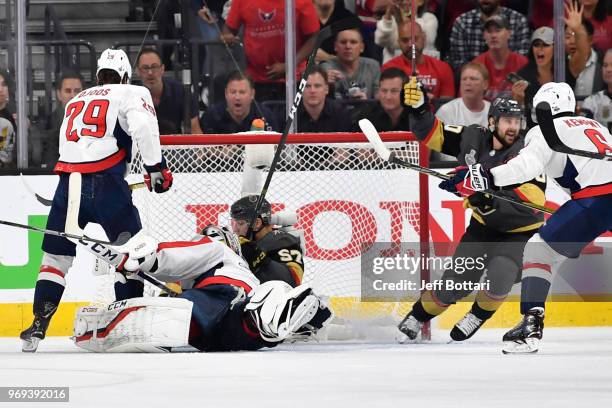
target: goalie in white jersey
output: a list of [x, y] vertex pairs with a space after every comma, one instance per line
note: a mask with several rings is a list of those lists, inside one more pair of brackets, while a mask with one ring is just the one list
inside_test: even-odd
[[[62, 231], [65, 227], [70, 173], [82, 173], [81, 198], [78, 221], [81, 228], [90, 222], [101, 224], [111, 242], [115, 241], [121, 233], [127, 232], [134, 235], [142, 229], [138, 212], [132, 201], [131, 193], [124, 178], [131, 155], [132, 140], [136, 142], [143, 158], [146, 172], [145, 181], [149, 189], [160, 193], [168, 190], [172, 184], [172, 175], [166, 165], [161, 152], [157, 120], [150, 93], [145, 87], [128, 85], [131, 75], [131, 67], [125, 51], [106, 49], [98, 59], [97, 77], [98, 85], [83, 91], [67, 103], [59, 137], [59, 147], [60, 157], [54, 171], [60, 176], [47, 223], [47, 229]], [[73, 261], [75, 254], [75, 244], [62, 237], [45, 235], [42, 246], [43, 257], [35, 289], [33, 309], [34, 319], [32, 325], [21, 333], [24, 351], [35, 351], [40, 340], [44, 338], [51, 318], [57, 309], [66, 284], [65, 276]], [[115, 284], [115, 293], [118, 300], [142, 295], [143, 283], [137, 279], [124, 280]]]
[[178, 298], [138, 298], [121, 301], [100, 308], [87, 307], [80, 310], [75, 321], [74, 341], [80, 347], [93, 351], [157, 351], [189, 344], [202, 351], [224, 351], [255, 350], [265, 347], [272, 347], [284, 341], [307, 338], [323, 327], [332, 317], [332, 313], [324, 301], [307, 284], [293, 288], [283, 281], [270, 281], [261, 285], [240, 254], [240, 245], [237, 236], [228, 229], [210, 225], [191, 241], [159, 242], [143, 233], [136, 236], [125, 246], [130, 258], [119, 263], [119, 269], [144, 272], [164, 282], [179, 282], [182, 290]]
[[[514, 185], [532, 178], [545, 171], [549, 178], [554, 180], [572, 197], [558, 209], [529, 241], [524, 251], [521, 300], [521, 313], [525, 316], [517, 326], [504, 335], [506, 346], [503, 352], [535, 352], [542, 337], [545, 301], [551, 284], [554, 267], [567, 257], [576, 258], [587, 245], [601, 234], [612, 229], [612, 162], [600, 160], [554, 151], [549, 147], [542, 133], [542, 123], [527, 132], [524, 149], [517, 156], [506, 163], [490, 170], [477, 165], [471, 167], [468, 182], [476, 190]], [[563, 144], [572, 150], [599, 153], [612, 151], [612, 137], [606, 127], [594, 120], [575, 115], [575, 98], [571, 87], [565, 83], [548, 83], [542, 86], [534, 98], [534, 106], [546, 101], [551, 107], [555, 130]]]

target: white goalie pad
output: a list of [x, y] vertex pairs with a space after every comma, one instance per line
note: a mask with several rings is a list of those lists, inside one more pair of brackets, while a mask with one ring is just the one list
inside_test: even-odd
[[171, 348], [187, 346], [193, 303], [187, 299], [166, 297], [155, 298], [136, 298], [115, 302], [100, 307], [92, 306], [83, 307], [78, 310], [74, 324], [73, 340], [78, 347], [95, 352], [167, 352]]

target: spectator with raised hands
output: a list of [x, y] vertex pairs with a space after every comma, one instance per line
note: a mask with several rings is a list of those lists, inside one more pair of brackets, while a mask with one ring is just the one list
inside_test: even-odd
[[[587, 58], [584, 69], [577, 75], [574, 91], [576, 97], [586, 97], [602, 89], [604, 85], [601, 73], [601, 66], [599, 54], [593, 48], [593, 25], [589, 20], [583, 19], [582, 24], [586, 32], [588, 48], [587, 53]], [[575, 55], [579, 46], [575, 32], [568, 26], [565, 27], [565, 49], [568, 55], [568, 61]]]
[[333, 88], [333, 94], [336, 99], [373, 99], [378, 90], [378, 85], [380, 74], [380, 68], [379, 64], [375, 59], [360, 56], [364, 50], [364, 44], [361, 32], [357, 29], [347, 29], [339, 32], [336, 36], [334, 48], [337, 55], [320, 65], [327, 71], [328, 81]]
[[[383, 48], [383, 64], [402, 53], [398, 40], [398, 25], [404, 22], [405, 18], [410, 18], [404, 10], [410, 10], [409, 2], [402, 0], [389, 0], [385, 13], [381, 19], [377, 22], [375, 34], [375, 43]], [[416, 20], [421, 26], [425, 34], [426, 41], [423, 53], [434, 58], [439, 58], [440, 54], [435, 45], [438, 28], [438, 21], [436, 16], [432, 13], [428, 11], [428, 0], [416, 0], [417, 11], [416, 16]]]

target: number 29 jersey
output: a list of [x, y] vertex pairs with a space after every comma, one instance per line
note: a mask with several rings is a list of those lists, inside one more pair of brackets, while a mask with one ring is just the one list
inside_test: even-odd
[[93, 173], [103, 171], [130, 160], [132, 141], [136, 141], [145, 165], [153, 166], [161, 162], [161, 154], [158, 123], [150, 92], [145, 87], [125, 84], [110, 84], [90, 88], [83, 91], [67, 103], [59, 137], [59, 146], [60, 158], [54, 169], [56, 173], [67, 172]]
[[[525, 146], [520, 152], [518, 156], [509, 161], [504, 165], [491, 169], [495, 184], [499, 186], [511, 185], [545, 171], [548, 176], [553, 179], [574, 199], [579, 199], [603, 195], [612, 194], [612, 161], [605, 161], [552, 151], [546, 142], [539, 126], [535, 126], [529, 130], [526, 137]], [[606, 128], [595, 120], [577, 116], [568, 116], [554, 119], [555, 128], [562, 142], [573, 149], [603, 153], [607, 151], [612, 151], [612, 137]]]

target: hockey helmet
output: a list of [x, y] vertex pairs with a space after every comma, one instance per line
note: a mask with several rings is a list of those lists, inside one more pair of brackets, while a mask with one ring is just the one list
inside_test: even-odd
[[[523, 112], [518, 102], [512, 99], [505, 98], [501, 98], [497, 98], [492, 102], [488, 112], [489, 126], [489, 130], [495, 133], [495, 128], [496, 124], [500, 117], [512, 117], [523, 118]], [[494, 118], [494, 123], [493, 121], [493, 125], [489, 119]]]
[[547, 102], [550, 106], [553, 115], [556, 115], [560, 113], [575, 113], [576, 103], [575, 96], [571, 86], [566, 83], [549, 82], [541, 86], [540, 88], [533, 98], [533, 106], [537, 107], [540, 102]]
[[132, 69], [127, 54], [123, 50], [107, 49], [102, 52], [98, 62], [96, 77], [100, 71], [104, 69], [108, 69], [117, 72], [122, 81], [126, 74], [128, 83], [132, 75]]
[[[230, 212], [231, 219], [251, 221], [255, 214], [255, 209], [259, 196], [257, 195], [248, 195], [238, 200], [231, 205]], [[264, 197], [261, 207], [256, 215], [261, 218], [264, 225], [268, 225], [270, 223], [271, 213], [271, 205]]]
[[225, 244], [237, 254], [242, 256], [241, 250], [241, 246], [238, 237], [230, 229], [224, 226], [220, 227], [213, 224], [210, 224], [202, 229], [202, 235], [209, 237], [212, 240], [221, 242]]

